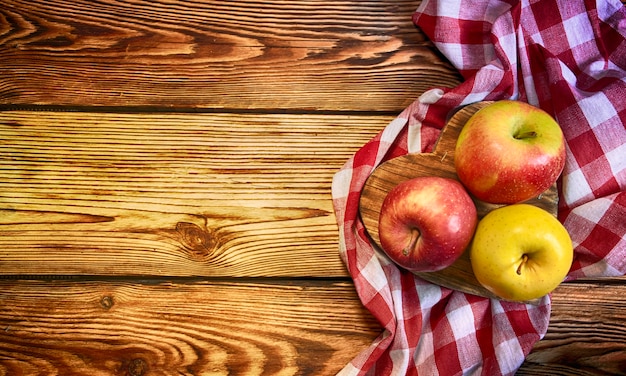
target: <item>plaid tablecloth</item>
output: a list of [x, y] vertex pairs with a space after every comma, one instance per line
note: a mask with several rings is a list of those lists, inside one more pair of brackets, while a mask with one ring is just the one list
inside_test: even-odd
[[465, 81], [453, 89], [433, 88], [416, 100], [373, 139], [361, 148], [334, 177], [332, 188], [333, 202], [340, 232], [340, 253], [354, 281], [360, 299], [386, 329], [376, 340], [341, 371], [342, 375], [507, 375], [515, 373], [534, 344], [545, 335], [550, 318], [551, 302], [549, 295], [537, 306], [482, 298], [433, 285], [397, 267], [370, 243], [358, 214], [360, 192], [368, 176], [383, 161], [408, 153], [431, 151], [450, 110], [481, 100], [517, 99], [539, 106], [553, 115], [562, 127], [567, 141], [567, 161], [559, 186], [559, 219], [568, 229], [575, 247], [575, 259], [567, 280], [583, 277], [624, 275], [626, 270], [626, 10], [618, 0], [592, 1], [561, 0], [515, 1], [425, 0], [413, 16], [414, 22], [461, 73]]

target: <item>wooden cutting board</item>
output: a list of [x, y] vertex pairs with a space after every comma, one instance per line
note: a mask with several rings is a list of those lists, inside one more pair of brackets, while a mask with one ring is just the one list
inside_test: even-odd
[[[469, 118], [477, 111], [491, 102], [480, 102], [466, 106], [456, 112], [450, 119], [444, 128], [432, 153], [408, 154], [388, 161], [380, 165], [367, 180], [362, 192], [360, 200], [360, 213], [368, 234], [380, 249], [380, 243], [378, 231], [378, 220], [382, 203], [388, 192], [398, 184], [409, 179], [422, 176], [440, 176], [458, 180], [454, 166], [454, 152], [459, 133]], [[468, 250], [452, 265], [440, 271], [434, 272], [414, 272], [420, 277], [430, 282], [449, 288], [485, 297], [498, 298], [479, 283], [474, 275], [469, 258]], [[558, 194], [555, 183], [553, 186], [537, 198], [525, 202], [543, 208], [555, 216], [557, 215]], [[476, 205], [479, 219], [483, 217], [489, 212], [504, 205], [490, 204], [473, 198]]]

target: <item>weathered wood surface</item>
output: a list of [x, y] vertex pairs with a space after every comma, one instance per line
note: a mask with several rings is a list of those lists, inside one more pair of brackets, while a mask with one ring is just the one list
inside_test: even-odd
[[174, 276], [299, 276], [346, 277], [347, 273], [338, 253], [337, 230], [330, 194], [332, 176], [353, 153], [377, 133], [392, 118], [353, 115], [209, 114], [22, 112], [0, 112], [0, 158], [3, 166], [0, 170], [0, 248], [12, 250], [1, 259], [2, 274], [165, 275]]
[[553, 294], [553, 304], [550, 325], [545, 338], [537, 343], [518, 372], [517, 375], [626, 375], [626, 313], [623, 296], [626, 292], [626, 278], [621, 278], [595, 283], [572, 283], [562, 284]]
[[249, 281], [197, 282], [172, 282], [132, 283], [128, 282], [0, 281], [0, 374], [5, 375], [180, 375], [215, 375], [298, 374], [333, 375], [346, 364], [380, 332], [377, 322], [361, 307], [351, 283], [331, 282], [277, 282]]
[[[0, 281], [0, 375], [113, 375], [294, 374], [333, 375], [380, 334], [379, 326], [360, 304], [351, 283], [320, 281], [279, 281], [234, 279], [227, 281], [64, 281]], [[626, 333], [623, 326], [626, 316], [621, 297], [626, 291], [626, 287], [588, 283], [562, 285], [554, 294], [554, 312], [549, 331], [519, 371], [520, 375], [574, 375], [597, 374], [621, 375], [626, 371]]]
[[[381, 328], [362, 306], [337, 252], [337, 230], [330, 200], [330, 179], [346, 160], [428, 87], [458, 85], [459, 76], [409, 20], [419, 2], [405, 1], [274, 2], [5, 0], [0, 7], [0, 184], [0, 374], [127, 375], [274, 374], [333, 375], [380, 334]], [[519, 374], [546, 375], [626, 373], [623, 300], [626, 278], [562, 285], [554, 294], [554, 309], [548, 335], [537, 344]]]
[[433, 86], [455, 86], [459, 78], [449, 64], [442, 63], [435, 49], [413, 26], [410, 16], [419, 4], [415, 1], [372, 1], [344, 0], [331, 2], [315, 0], [280, 2], [256, 1], [216, 1], [196, 0], [181, 2], [143, 0], [139, 1], [93, 1], [3, 0], [0, 10], [0, 104], [35, 104], [105, 106], [144, 106], [246, 109], [332, 109], [370, 111], [397, 111], [411, 102], [416, 94]]

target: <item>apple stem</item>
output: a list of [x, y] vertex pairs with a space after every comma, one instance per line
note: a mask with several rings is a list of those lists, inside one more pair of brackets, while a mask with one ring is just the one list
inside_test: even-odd
[[533, 131], [523, 131], [525, 132], [516, 133], [514, 136], [515, 139], [519, 139], [534, 138], [537, 136], [537, 132]]
[[411, 237], [408, 245], [403, 250], [403, 254], [404, 256], [408, 256], [413, 250], [414, 249], [418, 239], [420, 237], [420, 233], [418, 229], [416, 228], [412, 228], [411, 233]]
[[522, 257], [522, 261], [520, 265], [518, 266], [517, 271], [516, 271], [518, 275], [521, 275], [522, 269], [522, 268], [526, 263], [528, 259], [528, 255], [524, 254]]

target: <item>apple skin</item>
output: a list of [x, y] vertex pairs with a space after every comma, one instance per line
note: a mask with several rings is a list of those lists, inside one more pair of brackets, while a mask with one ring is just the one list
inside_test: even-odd
[[490, 212], [479, 221], [470, 248], [470, 260], [474, 274], [481, 285], [502, 299], [513, 301], [530, 301], [546, 295], [556, 288], [565, 278], [571, 267], [574, 253], [571, 239], [565, 227], [553, 216], [543, 209], [527, 204], [515, 204], [501, 207]]
[[391, 190], [384, 199], [380, 213], [378, 229], [381, 246], [390, 259], [403, 268], [413, 272], [425, 272], [441, 270], [451, 265], [467, 248], [472, 237], [478, 220], [475, 204], [460, 182], [447, 178], [432, 176], [424, 176], [415, 178], [402, 182]]
[[502, 100], [487, 105], [472, 115], [460, 132], [455, 149], [454, 163], [459, 179], [473, 196], [483, 201], [498, 204], [510, 204], [519, 203], [538, 196], [555, 183], [563, 170], [566, 158], [565, 141], [561, 128], [549, 114], [541, 109], [520, 101]]

